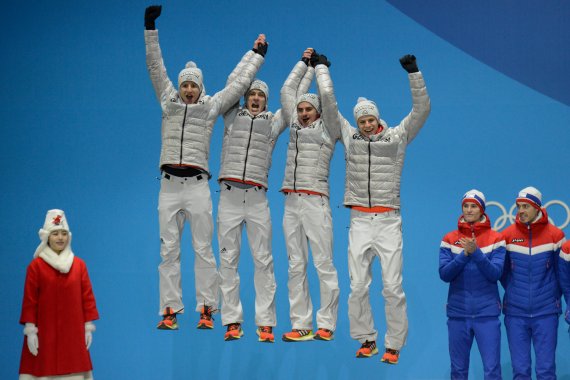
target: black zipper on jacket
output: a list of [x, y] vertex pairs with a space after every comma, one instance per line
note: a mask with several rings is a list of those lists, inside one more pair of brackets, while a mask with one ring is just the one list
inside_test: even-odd
[[185, 105], [185, 110], [182, 124], [182, 128], [180, 142], [180, 160], [179, 164], [182, 165], [183, 151], [183, 144], [184, 134], [185, 122], [187, 111], [188, 104]]
[[244, 165], [242, 180], [245, 181], [245, 177], [247, 164], [248, 159], [249, 149], [251, 141], [253, 125], [255, 119], [255, 115], [251, 120], [250, 127], [248, 142], [246, 149], [246, 153]]
[[298, 148], [298, 129], [296, 129], [295, 132], [296, 136], [295, 147], [296, 151], [295, 156], [294, 178], [293, 185], [293, 190], [296, 191], [296, 176], [297, 166]]
[[368, 190], [369, 204], [369, 208], [373, 207], [372, 206], [371, 199], [371, 144], [370, 146], [371, 142], [369, 139], [368, 144], [368, 153], [369, 157], [368, 164]]

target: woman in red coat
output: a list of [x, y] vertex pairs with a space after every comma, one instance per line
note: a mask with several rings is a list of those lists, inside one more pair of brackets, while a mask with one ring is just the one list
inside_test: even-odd
[[27, 270], [20, 323], [25, 325], [24, 331], [25, 337], [20, 366], [20, 380], [37, 379], [59, 379], [74, 380], [92, 379], [92, 364], [88, 350], [92, 340], [92, 332], [96, 329], [92, 321], [99, 318], [90, 281], [85, 263], [73, 254], [71, 247], [71, 235], [64, 212], [60, 210], [48, 210], [43, 228], [39, 232], [41, 241]]

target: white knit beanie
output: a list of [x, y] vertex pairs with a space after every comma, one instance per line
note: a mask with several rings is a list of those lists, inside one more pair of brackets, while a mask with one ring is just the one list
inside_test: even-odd
[[266, 111], [269, 95], [269, 91], [268, 86], [265, 82], [258, 79], [255, 79], [251, 84], [246, 93], [244, 99], [245, 97], [246, 103], [250, 92], [253, 90], [257, 90], [262, 91], [265, 95], [266, 100], [265, 109]]
[[354, 116], [356, 123], [358, 123], [358, 119], [363, 116], [370, 115], [374, 116], [380, 123], [380, 115], [379, 110], [377, 106], [374, 102], [367, 99], [363, 97], [359, 97], [353, 111], [354, 112]]
[[198, 85], [201, 91], [203, 91], [203, 77], [202, 72], [193, 61], [189, 61], [183, 70], [181, 70], [178, 76], [178, 89], [184, 82], [188, 81], [193, 82]]
[[311, 104], [317, 111], [318, 114], [321, 114], [322, 111], [319, 97], [315, 94], [311, 93], [307, 93], [298, 97], [298, 98], [296, 102], [296, 106], [297, 106], [302, 102], [307, 102]]
[[536, 209], [540, 210], [542, 206], [542, 196], [541, 192], [537, 189], [533, 187], [526, 187], [519, 192], [516, 202], [528, 203]]
[[467, 191], [464, 195], [462, 201], [462, 205], [467, 202], [470, 202], [474, 203], [478, 206], [481, 211], [481, 213], [484, 213], [486, 208], [485, 201], [486, 203], [485, 197], [483, 193], [475, 189], [474, 189]]

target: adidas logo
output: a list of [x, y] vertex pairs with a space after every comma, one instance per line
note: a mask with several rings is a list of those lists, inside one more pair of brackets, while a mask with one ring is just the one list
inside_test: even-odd
[[220, 253], [226, 253], [227, 251], [225, 247], [221, 249]]

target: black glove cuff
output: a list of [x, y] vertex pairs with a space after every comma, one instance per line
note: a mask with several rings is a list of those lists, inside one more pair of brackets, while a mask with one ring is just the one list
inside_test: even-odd
[[262, 56], [262, 57], [266, 57], [265, 56], [267, 52], [268, 46], [267, 44], [258, 44], [258, 46], [257, 48], [253, 48], [253, 51], [258, 54]]
[[148, 30], [155, 30], [155, 23], [153, 19], [153, 21], [149, 21], [145, 20], [145, 29]]
[[305, 57], [303, 57], [302, 56], [301, 60], [304, 64], [305, 63], [308, 67], [310, 63], [310, 59]]

